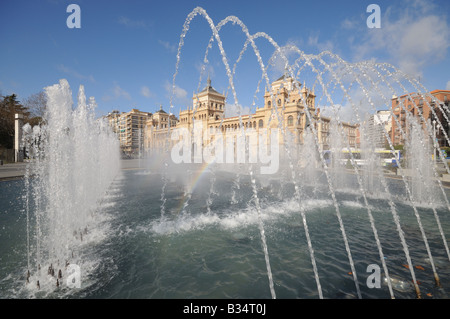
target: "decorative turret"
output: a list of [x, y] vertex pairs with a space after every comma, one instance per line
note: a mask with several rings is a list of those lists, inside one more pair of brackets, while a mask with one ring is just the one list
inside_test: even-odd
[[211, 85], [211, 80], [209, 75], [208, 74], [207, 85], [207, 89], [210, 90], [208, 89], [213, 87]]
[[160, 104], [160, 110], [154, 113], [161, 113], [168, 114], [163, 110], [162, 105], [162, 104]]

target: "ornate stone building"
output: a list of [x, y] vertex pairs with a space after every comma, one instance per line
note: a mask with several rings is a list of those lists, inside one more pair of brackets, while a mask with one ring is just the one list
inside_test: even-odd
[[[290, 145], [303, 145], [303, 136], [306, 128], [313, 124], [318, 135], [318, 140], [322, 149], [327, 149], [329, 145], [329, 131], [331, 118], [320, 116], [320, 109], [315, 107], [315, 96], [314, 92], [287, 75], [283, 75], [271, 84], [270, 92], [266, 90], [264, 97], [264, 105], [256, 110], [255, 114], [244, 114], [232, 117], [224, 117], [226, 102], [226, 97], [214, 89], [211, 84], [211, 80], [208, 78], [206, 87], [192, 98], [193, 102], [192, 106], [180, 112], [178, 120], [171, 114], [171, 128], [181, 128], [191, 132], [194, 128], [194, 123], [208, 133], [208, 140], [203, 140], [203, 144], [214, 141], [217, 135], [238, 138], [239, 134], [250, 131], [258, 133], [263, 130], [269, 135], [271, 131], [275, 129], [279, 130], [279, 145], [285, 144], [285, 139], [289, 139]], [[155, 150], [175, 143], [169, 137], [167, 123], [169, 115], [161, 109], [153, 115], [153, 120], [148, 119], [145, 133], [145, 147], [150, 154]], [[356, 147], [356, 126], [346, 123], [342, 123], [351, 147]], [[158, 120], [159, 125], [155, 125], [155, 115], [160, 112]], [[310, 117], [306, 115], [306, 107], [309, 111]]]

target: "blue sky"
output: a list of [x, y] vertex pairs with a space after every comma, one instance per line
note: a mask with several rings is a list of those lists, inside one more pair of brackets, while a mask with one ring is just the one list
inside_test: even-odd
[[[128, 111], [133, 108], [154, 113], [161, 104], [165, 110], [169, 109], [178, 45], [186, 17], [196, 7], [204, 8], [215, 24], [230, 15], [237, 16], [247, 27], [250, 33], [265, 32], [281, 46], [293, 44], [306, 53], [317, 54], [326, 49], [351, 62], [366, 60], [391, 63], [406, 72], [417, 76], [428, 89], [450, 89], [450, 0], [436, 0], [361, 1], [355, 0], [325, 1], [321, 0], [309, 1], [290, 0], [272, 1], [261, 0], [257, 1], [212, 0], [204, 1], [178, 0], [153, 1], [93, 0], [0, 0], [0, 36], [1, 40], [0, 61], [0, 92], [4, 95], [16, 93], [21, 100], [64, 78], [68, 79], [75, 99], [80, 83], [85, 86], [86, 95], [96, 97], [98, 114], [105, 114], [114, 109]], [[175, 114], [192, 103], [192, 94], [205, 85], [207, 73], [199, 84], [205, 50], [211, 35], [211, 30], [204, 16], [198, 15], [192, 21], [182, 49], [172, 110]], [[239, 105], [252, 109], [261, 105], [263, 88], [254, 96], [261, 73], [253, 50], [247, 50], [236, 70], [235, 83]], [[219, 32], [231, 67], [239, 55], [245, 41], [241, 28], [236, 25], [227, 25]], [[213, 86], [220, 92], [228, 92], [228, 78], [215, 41], [208, 57], [209, 63], [206, 69], [212, 80]], [[67, 6], [73, 2], [81, 7], [81, 29], [69, 29], [66, 24]], [[366, 24], [367, 16], [366, 8], [373, 2], [381, 7], [381, 29], [369, 29]], [[275, 49], [262, 39], [257, 39], [257, 45], [266, 64]], [[281, 75], [282, 68], [276, 65], [268, 73], [273, 80]], [[228, 93], [228, 103], [235, 103], [232, 94]]]

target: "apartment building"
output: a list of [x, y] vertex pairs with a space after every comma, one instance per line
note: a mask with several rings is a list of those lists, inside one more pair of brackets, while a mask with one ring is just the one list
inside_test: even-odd
[[139, 111], [138, 109], [133, 109], [129, 112], [120, 112], [116, 110], [109, 113], [106, 117], [114, 132], [117, 134], [122, 152], [128, 155], [137, 156], [144, 151], [145, 129], [147, 124], [147, 120], [152, 117], [152, 113]]
[[448, 120], [450, 116], [449, 108], [450, 90], [434, 90], [424, 94], [412, 93], [403, 95], [399, 97], [393, 95], [392, 102], [392, 111], [394, 115], [392, 119], [391, 139], [394, 145], [403, 145], [406, 143], [412, 120], [418, 121], [424, 130], [429, 126], [432, 131], [440, 147], [449, 146], [448, 142], [444, 135], [450, 136], [450, 129]]

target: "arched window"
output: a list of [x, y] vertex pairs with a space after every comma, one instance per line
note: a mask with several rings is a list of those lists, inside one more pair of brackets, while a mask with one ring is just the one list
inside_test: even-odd
[[263, 128], [263, 120], [261, 120], [263, 119], [259, 120], [258, 126], [261, 128]]
[[278, 103], [277, 101], [279, 107], [280, 105], [281, 107], [281, 99], [278, 99]]
[[271, 101], [269, 100], [267, 104], [270, 109], [271, 106]]
[[294, 116], [290, 115], [287, 120], [288, 126], [292, 126], [293, 124], [293, 117]]

